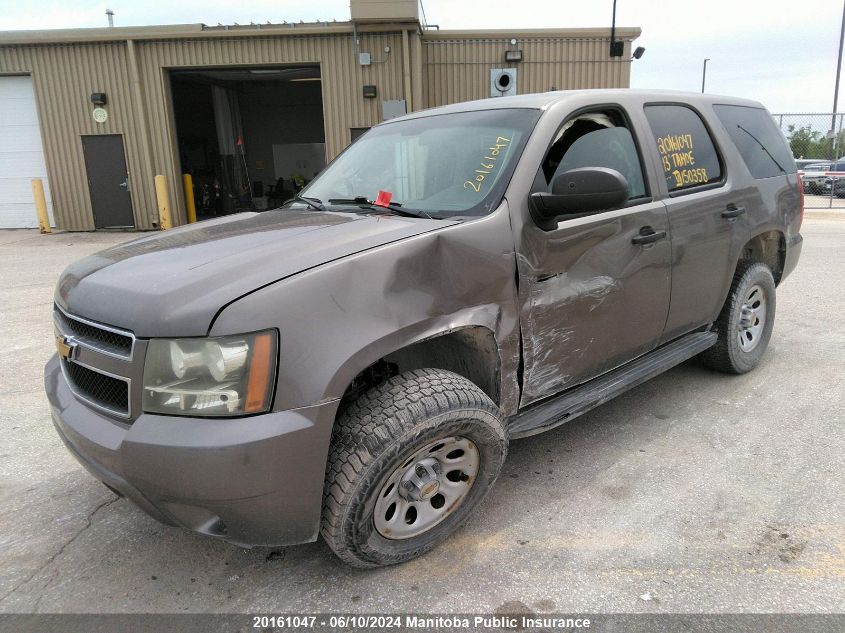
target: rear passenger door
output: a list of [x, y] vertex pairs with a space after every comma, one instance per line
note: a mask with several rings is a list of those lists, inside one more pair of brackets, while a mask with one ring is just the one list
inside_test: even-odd
[[725, 299], [733, 274], [736, 261], [735, 234], [745, 231], [743, 197], [736, 194], [725, 167], [724, 154], [719, 147], [712, 132], [698, 111], [687, 105], [678, 103], [645, 104], [644, 111], [651, 130], [651, 148], [656, 153], [663, 170], [664, 180], [660, 185], [668, 211], [672, 255], [670, 308], [661, 342], [666, 342], [716, 319]]

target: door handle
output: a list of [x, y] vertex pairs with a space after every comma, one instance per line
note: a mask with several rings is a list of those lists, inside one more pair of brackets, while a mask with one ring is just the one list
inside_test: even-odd
[[666, 230], [656, 231], [650, 226], [641, 227], [639, 234], [633, 237], [631, 241], [636, 245], [643, 245], [653, 243], [668, 236]]
[[729, 204], [725, 210], [721, 214], [721, 218], [732, 219], [737, 218], [746, 212], [745, 207], [738, 207], [733, 204]]
[[118, 186], [124, 189], [128, 192], [129, 190], [129, 176], [127, 175], [125, 180], [121, 183]]

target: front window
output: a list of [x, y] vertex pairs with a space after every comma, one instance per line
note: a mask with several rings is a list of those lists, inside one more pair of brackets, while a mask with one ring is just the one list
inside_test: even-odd
[[302, 192], [302, 196], [319, 201], [328, 207], [349, 206], [355, 200], [375, 201], [380, 191], [390, 192], [392, 203], [398, 203], [403, 208], [435, 217], [487, 214], [498, 205], [524, 145], [540, 114], [535, 109], [501, 109], [438, 115], [391, 122], [371, 129], [339, 156]]
[[640, 155], [633, 137], [620, 111], [610, 110], [605, 112], [596, 112], [584, 113], [570, 119], [562, 126], [548, 152], [542, 166], [546, 183], [549, 187], [556, 176], [573, 169], [587, 167], [602, 167], [614, 169], [624, 176], [629, 186], [629, 200], [647, 197], [645, 182], [642, 171]]

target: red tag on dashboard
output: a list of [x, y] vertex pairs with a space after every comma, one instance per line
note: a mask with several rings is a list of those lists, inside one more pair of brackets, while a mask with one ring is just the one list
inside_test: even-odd
[[386, 207], [389, 206], [392, 197], [392, 193], [388, 191], [379, 190], [376, 200], [374, 202], [375, 205]]

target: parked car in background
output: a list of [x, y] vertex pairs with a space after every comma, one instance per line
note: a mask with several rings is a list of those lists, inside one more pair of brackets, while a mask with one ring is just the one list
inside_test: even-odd
[[[57, 282], [54, 311], [57, 352], [44, 371], [54, 426], [74, 456], [99, 480], [163, 522], [244, 546], [296, 544], [323, 538], [341, 559], [356, 567], [374, 567], [408, 561], [432, 549], [461, 525], [497, 480], [512, 440], [550, 430], [696, 355], [714, 370], [740, 375], [756, 368], [767, 347], [775, 320], [776, 288], [794, 269], [801, 253], [803, 208], [793, 156], [767, 110], [755, 101], [680, 92], [621, 90], [579, 90], [487, 99], [417, 112], [376, 125], [342, 153], [283, 209], [216, 218], [119, 245], [70, 265]], [[706, 411], [714, 395], [685, 394]], [[660, 471], [659, 450], [651, 467]]]
[[805, 193], [812, 194], [820, 194], [823, 192], [826, 180], [828, 179], [827, 172], [834, 170], [837, 165], [840, 168], [845, 168], [845, 163], [817, 162], [819, 161], [804, 166], [801, 178], [804, 188]]
[[813, 165], [819, 163], [819, 159], [795, 159], [796, 168], [800, 171], [802, 171], [806, 169], [808, 165]]
[[827, 196], [833, 195], [840, 198], [845, 197], [845, 175], [841, 176], [830, 176], [826, 178], [820, 193]]

